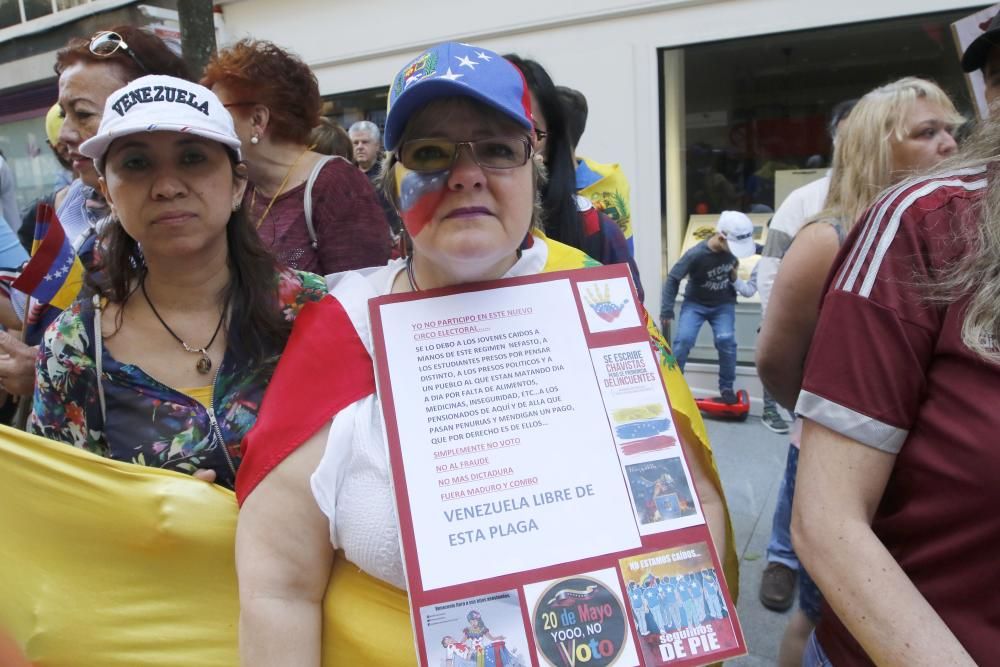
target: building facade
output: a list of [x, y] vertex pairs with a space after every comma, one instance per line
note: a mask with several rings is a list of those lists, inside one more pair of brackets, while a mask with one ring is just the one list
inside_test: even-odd
[[[711, 224], [720, 210], [732, 208], [752, 212], [761, 229], [788, 190], [824, 174], [832, 149], [825, 122], [835, 103], [907, 74], [938, 80], [971, 118], [972, 110], [949, 23], [985, 6], [953, 0], [844, 0], [835, 4], [780, 0], [577, 0], [413, 3], [390, 0], [337, 4], [316, 0], [297, 0], [295, 10], [269, 0], [235, 0], [222, 6], [227, 32], [234, 38], [248, 35], [268, 39], [298, 51], [315, 70], [324, 96], [354, 107], [339, 118], [381, 120], [389, 81], [400, 65], [429, 45], [446, 40], [466, 41], [504, 53], [515, 52], [543, 63], [557, 84], [575, 87], [587, 96], [591, 114], [578, 152], [600, 162], [620, 164], [631, 185], [630, 209], [636, 256], [645, 287], [647, 309], [658, 314], [662, 279], [699, 225]], [[754, 339], [760, 316], [756, 298], [738, 306], [741, 384], [760, 394], [752, 364]], [[714, 392], [714, 351], [706, 329], [687, 372], [698, 393]]]
[[[361, 117], [382, 121], [389, 80], [405, 61], [431, 44], [449, 40], [464, 41], [538, 60], [557, 83], [581, 90], [589, 100], [589, 121], [578, 152], [601, 163], [618, 163], [631, 184], [629, 211], [648, 310], [658, 314], [662, 279], [679, 253], [724, 209], [752, 212], [763, 233], [770, 213], [790, 189], [824, 173], [832, 151], [825, 120], [834, 104], [906, 74], [935, 78], [971, 118], [972, 108], [949, 24], [985, 5], [957, 0], [842, 0], [836, 4], [791, 0], [579, 0], [405, 3], [398, 0], [338, 3], [321, 0], [227, 0], [217, 6], [221, 43], [247, 36], [271, 40], [298, 53], [315, 71], [331, 115], [346, 124]], [[164, 24], [162, 10], [175, 6], [168, 0], [140, 4], [118, 0], [15, 0], [23, 20], [38, 1], [62, 9], [0, 29], [0, 150], [13, 151], [19, 177], [38, 172], [42, 163], [30, 161], [31, 133], [41, 128], [39, 117], [55, 98], [50, 56], [69, 36], [87, 34], [118, 21]], [[756, 386], [751, 357], [760, 308], [754, 298], [739, 305], [740, 362], [747, 384]], [[704, 361], [708, 379], [714, 350], [701, 344], [691, 358]], [[709, 390], [713, 382], [692, 382]]]

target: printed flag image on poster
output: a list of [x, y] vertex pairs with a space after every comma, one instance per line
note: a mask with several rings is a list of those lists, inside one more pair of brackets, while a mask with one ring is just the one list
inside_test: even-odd
[[531, 663], [527, 650], [528, 640], [524, 631], [519, 594], [514, 590], [424, 607], [420, 610], [429, 664], [444, 667], [475, 667], [482, 665], [501, 667], [530, 667]]
[[[627, 266], [606, 266], [519, 277], [414, 293], [391, 294], [368, 301], [374, 358], [417, 653], [420, 665], [574, 665], [632, 667], [647, 664], [639, 650], [619, 569], [621, 560], [693, 543], [704, 543], [712, 567], [719, 567], [681, 439], [697, 437], [677, 425], [688, 413], [674, 411], [664, 385], [663, 345], [638, 302]], [[735, 617], [732, 628], [738, 644], [712, 656], [719, 660], [746, 652]]]
[[645, 665], [703, 664], [714, 655], [728, 651], [740, 645], [739, 636], [733, 625], [729, 606], [707, 544], [700, 542], [621, 560], [621, 571], [628, 590], [629, 605]]
[[585, 306], [584, 311], [588, 327], [591, 332], [603, 332], [639, 326], [641, 324], [636, 307], [628, 308], [633, 298], [630, 280], [622, 279], [578, 283], [577, 288]]

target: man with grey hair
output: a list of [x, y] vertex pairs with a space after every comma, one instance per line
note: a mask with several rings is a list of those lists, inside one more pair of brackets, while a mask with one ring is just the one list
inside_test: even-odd
[[401, 222], [397, 213], [391, 204], [382, 193], [379, 181], [381, 173], [381, 132], [376, 124], [367, 120], [362, 120], [351, 125], [348, 132], [353, 148], [353, 154], [356, 164], [368, 178], [375, 188], [387, 222], [394, 236], [399, 234]]
[[[381, 134], [377, 125], [367, 120], [363, 120], [354, 123], [349, 129], [348, 133], [352, 142], [354, 158], [358, 166], [371, 180], [380, 171], [378, 164], [381, 151]], [[374, 176], [371, 172], [375, 172]]]

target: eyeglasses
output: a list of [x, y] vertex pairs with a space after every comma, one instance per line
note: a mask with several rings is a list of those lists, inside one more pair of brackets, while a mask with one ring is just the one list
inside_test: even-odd
[[135, 53], [118, 33], [111, 31], [101, 31], [94, 35], [91, 40], [89, 45], [89, 49], [92, 54], [102, 58], [111, 56], [120, 50], [122, 51], [132, 59], [144, 74], [148, 74], [149, 70], [142, 62]]
[[408, 141], [402, 144], [398, 152], [398, 159], [406, 168], [416, 172], [442, 171], [451, 167], [456, 160], [461, 147], [468, 147], [475, 162], [482, 168], [495, 169], [511, 169], [525, 165], [531, 155], [531, 145], [528, 137], [492, 137], [474, 141], [456, 142], [445, 139], [420, 139]]

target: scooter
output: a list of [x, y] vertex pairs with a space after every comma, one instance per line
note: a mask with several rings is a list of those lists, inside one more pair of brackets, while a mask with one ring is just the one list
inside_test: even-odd
[[747, 391], [741, 389], [736, 392], [738, 401], [733, 404], [728, 404], [723, 401], [721, 396], [717, 396], [702, 398], [696, 398], [695, 402], [702, 413], [707, 417], [726, 420], [744, 421], [748, 418], [750, 409], [750, 399]]

